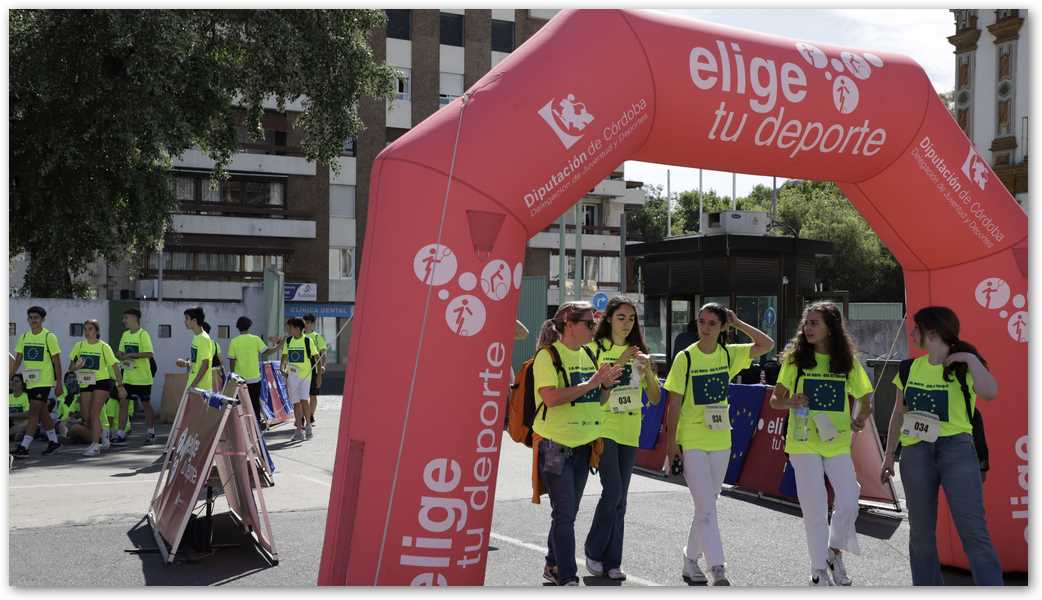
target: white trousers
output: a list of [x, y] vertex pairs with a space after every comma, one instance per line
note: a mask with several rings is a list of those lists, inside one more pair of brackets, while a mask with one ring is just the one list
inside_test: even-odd
[[[860, 488], [851, 458], [848, 454], [827, 458], [815, 454], [791, 454], [789, 458], [795, 472], [798, 499], [802, 511], [812, 569], [827, 569], [827, 552], [830, 547], [860, 555], [861, 551], [858, 543], [855, 525], [859, 510], [858, 503]], [[824, 476], [827, 475], [834, 492], [834, 508], [830, 526], [828, 518], [828, 500]]]
[[700, 450], [688, 450], [683, 453], [683, 466], [685, 479], [694, 503], [694, 515], [690, 529], [686, 552], [688, 560], [696, 560], [699, 555], [705, 553], [707, 567], [725, 564], [724, 555], [717, 515], [716, 503], [729, 463], [730, 450], [708, 452]]
[[291, 370], [286, 379], [286, 386], [291, 404], [295, 404], [302, 401], [305, 402], [309, 401], [310, 381], [310, 376], [306, 379], [299, 377]]

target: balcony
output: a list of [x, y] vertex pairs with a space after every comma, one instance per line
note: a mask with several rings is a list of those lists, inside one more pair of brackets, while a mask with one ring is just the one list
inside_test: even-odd
[[[227, 168], [228, 171], [236, 171], [292, 175], [314, 176], [316, 172], [316, 164], [300, 156], [291, 156], [296, 150], [287, 147], [245, 143], [241, 145], [244, 152], [233, 154], [232, 159]], [[215, 162], [199, 150], [193, 148], [173, 160], [173, 167], [209, 170], [214, 168]], [[287, 155], [279, 155], [259, 152], [274, 152], [276, 147]]]
[[624, 204], [642, 206], [646, 204], [647, 200], [647, 195], [644, 189], [638, 187], [636, 188], [627, 188], [621, 198], [616, 198], [615, 201]]
[[[250, 287], [263, 287], [263, 281], [251, 282], [245, 280], [227, 281], [176, 279], [168, 279], [165, 273], [162, 285], [162, 299], [171, 301], [184, 300], [209, 300], [242, 301], [244, 289]], [[156, 298], [156, 285], [159, 281], [154, 278], [137, 280], [136, 285], [138, 297]], [[208, 272], [207, 276], [217, 278], [221, 274]]]
[[[209, 214], [175, 214], [172, 220], [173, 232], [184, 234], [192, 234], [312, 239], [316, 238], [316, 222], [311, 220], [283, 218], [279, 219], [256, 217], [216, 216]], [[237, 211], [255, 211], [259, 214], [272, 214], [270, 209], [239, 206], [223, 206], [218, 203], [182, 203], [183, 208], [186, 204], [192, 207], [200, 205], [203, 210], [210, 211], [226, 208]]]
[[599, 182], [588, 194], [590, 196], [610, 198], [614, 199], [625, 195], [626, 191], [626, 185], [624, 180], [606, 179]]
[[[587, 251], [611, 251], [618, 252], [620, 248], [619, 238], [620, 228], [608, 226], [582, 226], [582, 248]], [[529, 240], [528, 246], [532, 248], [542, 248], [555, 249], [559, 248], [559, 224], [552, 224]], [[575, 249], [575, 225], [566, 225], [565, 245], [567, 249]]]

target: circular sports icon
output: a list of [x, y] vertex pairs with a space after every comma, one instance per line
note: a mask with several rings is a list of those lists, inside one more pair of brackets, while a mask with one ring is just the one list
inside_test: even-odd
[[510, 290], [510, 286], [512, 282], [511, 270], [506, 262], [502, 260], [497, 259], [490, 262], [483, 268], [480, 281], [482, 289], [491, 300], [498, 301], [506, 297]]
[[871, 74], [871, 67], [866, 59], [860, 55], [845, 51], [841, 53], [842, 61], [848, 71], [860, 80], [866, 80]]
[[1018, 311], [1011, 315], [1007, 323], [1008, 334], [1016, 341], [1021, 342], [1027, 342], [1028, 334], [1028, 315], [1027, 311]]
[[796, 48], [805, 61], [816, 69], [822, 69], [827, 65], [828, 60], [824, 52], [815, 46], [811, 44], [803, 42], [797, 42]]
[[983, 307], [987, 309], [997, 309], [1005, 306], [1009, 300], [1011, 292], [1008, 284], [1002, 279], [995, 277], [991, 277], [981, 281], [976, 288], [975, 293], [975, 297], [978, 303]]
[[836, 109], [843, 114], [848, 114], [852, 112], [857, 108], [859, 101], [859, 91], [855, 83], [851, 78], [844, 76], [838, 76], [833, 83], [833, 99]]
[[449, 302], [445, 314], [446, 321], [449, 327], [455, 334], [466, 337], [475, 335], [481, 331], [486, 319], [486, 313], [484, 305], [478, 297], [470, 295], [462, 295]]
[[455, 255], [449, 247], [439, 244], [430, 244], [420, 249], [414, 258], [413, 266], [415, 275], [421, 282], [429, 285], [438, 286], [448, 283], [454, 276], [457, 270], [457, 260]]

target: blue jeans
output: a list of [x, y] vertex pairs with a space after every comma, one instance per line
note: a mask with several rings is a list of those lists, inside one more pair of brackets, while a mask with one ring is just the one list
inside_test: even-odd
[[903, 448], [900, 461], [900, 473], [907, 504], [910, 529], [909, 551], [913, 586], [944, 585], [939, 560], [936, 537], [939, 486], [943, 486], [950, 511], [967, 557], [975, 585], [1003, 586], [1002, 570], [988, 532], [983, 503], [983, 489], [973, 437], [967, 433], [952, 436], [939, 437], [935, 443], [920, 442]]
[[599, 462], [599, 472], [602, 485], [602, 491], [585, 544], [585, 555], [602, 563], [605, 571], [621, 567], [627, 496], [637, 448], [619, 444], [612, 439], [603, 438], [604, 447]]
[[572, 455], [565, 459], [560, 475], [556, 475], [545, 470], [546, 447], [550, 440], [540, 441], [540, 475], [543, 485], [548, 492], [551, 504], [551, 525], [548, 536], [546, 562], [550, 567], [558, 567], [557, 579], [562, 584], [571, 579], [577, 579], [577, 568], [575, 560], [575, 542], [574, 523], [589, 473], [590, 445], [584, 445], [573, 449]]

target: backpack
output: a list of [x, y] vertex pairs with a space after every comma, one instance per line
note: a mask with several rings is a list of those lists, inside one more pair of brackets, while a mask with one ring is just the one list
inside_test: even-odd
[[[521, 443], [528, 447], [532, 446], [532, 428], [537, 411], [534, 386], [533, 364], [540, 350], [545, 349], [549, 351], [555, 369], [560, 375], [563, 381], [567, 382], [567, 374], [563, 368], [560, 356], [556, 348], [551, 345], [538, 349], [533, 357], [523, 363], [518, 371], [508, 399], [507, 416], [507, 428], [511, 438], [516, 442]], [[589, 347], [582, 346], [596, 366], [596, 359]], [[542, 420], [546, 418], [547, 407], [542, 405]]]
[[[989, 460], [989, 451], [986, 440], [982, 416], [979, 410], [974, 407], [971, 414], [971, 399], [965, 372], [955, 371], [956, 378], [960, 385], [964, 397], [966, 413], [970, 418], [972, 426], [972, 434], [981, 473], [986, 472], [990, 469]], [[904, 359], [899, 366], [899, 374], [902, 386], [906, 386], [907, 382], [914, 359]]]

